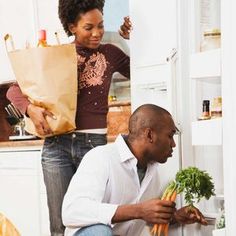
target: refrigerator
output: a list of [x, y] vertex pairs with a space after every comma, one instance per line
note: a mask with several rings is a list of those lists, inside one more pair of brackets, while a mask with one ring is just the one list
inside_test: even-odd
[[[225, 212], [226, 224], [225, 232], [219, 234], [229, 236], [236, 235], [236, 214], [232, 208], [235, 204], [234, 200], [235, 190], [234, 183], [236, 179], [234, 168], [235, 158], [235, 151], [233, 147], [234, 136], [232, 132], [235, 131], [235, 110], [233, 106], [236, 101], [236, 96], [234, 90], [235, 83], [234, 56], [235, 48], [234, 43], [235, 35], [234, 12], [236, 5], [233, 1], [226, 1], [214, 0], [210, 1], [202, 0], [175, 0], [159, 1], [151, 0], [145, 3], [130, 0], [130, 15], [133, 26], [130, 42], [131, 68], [131, 98], [132, 110], [145, 103], [152, 103], [164, 107], [171, 113], [180, 132], [175, 138], [177, 144], [172, 158], [168, 160], [166, 164], [159, 167], [163, 177], [163, 184], [172, 179], [177, 171], [188, 166], [194, 166], [206, 171], [212, 176], [215, 186], [216, 195], [209, 200], [202, 200], [197, 206], [208, 219], [209, 226], [202, 226], [196, 224], [174, 229], [169, 235], [182, 236], [210, 236], [215, 234], [215, 224], [223, 208]], [[222, 98], [222, 116], [206, 120], [200, 120], [203, 112], [202, 107], [203, 100], [208, 100], [213, 103], [214, 98]], [[221, 47], [215, 47], [205, 50], [201, 49], [201, 44], [204, 39], [204, 33], [209, 25], [217, 27], [221, 30]], [[184, 202], [180, 196], [177, 200], [177, 207], [183, 206]]]

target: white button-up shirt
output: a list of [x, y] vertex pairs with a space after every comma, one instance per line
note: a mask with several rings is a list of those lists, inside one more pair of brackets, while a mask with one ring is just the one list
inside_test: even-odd
[[62, 210], [62, 214], [63, 222], [66, 227], [66, 236], [72, 236], [79, 228], [86, 226], [100, 223], [112, 226], [113, 235], [126, 236], [139, 236], [144, 228], [145, 224], [143, 220], [137, 219], [115, 224], [111, 224], [111, 220], [115, 213], [118, 206], [126, 204], [133, 204], [156, 197], [160, 197], [160, 191], [159, 180], [156, 163], [148, 165], [145, 176], [140, 186], [137, 170], [137, 160], [129, 149], [122, 136], [120, 134], [114, 143], [94, 148], [85, 155], [77, 171], [72, 179], [64, 199]]

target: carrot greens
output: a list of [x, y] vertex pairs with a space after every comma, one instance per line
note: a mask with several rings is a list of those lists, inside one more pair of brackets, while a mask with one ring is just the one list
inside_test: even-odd
[[202, 171], [195, 167], [190, 167], [179, 171], [176, 175], [176, 176], [175, 180], [178, 186], [178, 191], [179, 193], [183, 192], [184, 194], [185, 202], [189, 205], [193, 205], [194, 203], [198, 203], [202, 198], [206, 198], [208, 200], [211, 196], [215, 195], [214, 191], [214, 183], [212, 182], [212, 178], [206, 171]]

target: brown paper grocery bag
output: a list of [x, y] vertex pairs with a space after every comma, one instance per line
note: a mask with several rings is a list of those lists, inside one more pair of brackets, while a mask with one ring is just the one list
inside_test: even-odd
[[[45, 108], [56, 116], [56, 120], [49, 117], [46, 118], [53, 132], [53, 135], [64, 133], [75, 129], [75, 120], [77, 101], [77, 59], [75, 45], [73, 44], [66, 45], [62, 45], [39, 48], [34, 48], [22, 50], [17, 50], [8, 52], [9, 58], [18, 83], [23, 93], [27, 96], [31, 103]], [[25, 117], [25, 130], [30, 133], [40, 137], [43, 137], [36, 132], [33, 122], [29, 118]]]
[[20, 234], [13, 224], [12, 224], [10, 220], [5, 217], [1, 212], [0, 215], [0, 236], [20, 236]]

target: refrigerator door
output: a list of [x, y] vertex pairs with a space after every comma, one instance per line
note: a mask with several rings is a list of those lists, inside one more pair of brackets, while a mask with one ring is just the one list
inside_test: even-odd
[[[147, 67], [134, 67], [132, 70], [131, 88], [132, 110], [136, 109], [140, 105], [148, 103], [155, 104], [164, 108], [168, 110], [172, 115], [178, 128], [177, 113], [176, 85], [175, 82], [176, 75], [175, 71], [176, 59], [176, 50], [172, 55], [170, 60], [164, 60], [156, 65], [151, 66]], [[160, 186], [157, 186], [157, 188], [161, 188], [161, 192], [163, 192], [168, 183], [175, 178], [175, 174], [181, 169], [181, 132], [175, 136], [176, 146], [173, 153], [173, 156], [167, 160], [167, 162], [158, 166], [158, 170], [160, 174]], [[182, 227], [170, 226], [169, 236], [183, 236]], [[177, 208], [181, 208], [181, 198], [177, 196]], [[147, 78], [144, 77], [148, 74]], [[142, 235], [148, 235], [147, 233]]]

